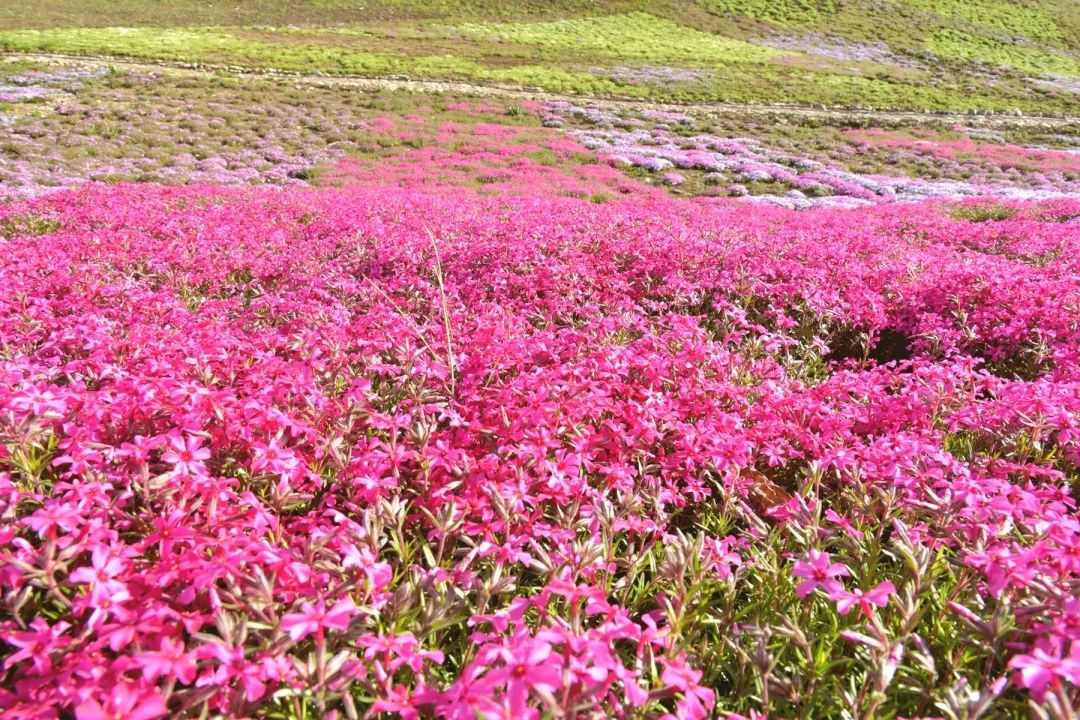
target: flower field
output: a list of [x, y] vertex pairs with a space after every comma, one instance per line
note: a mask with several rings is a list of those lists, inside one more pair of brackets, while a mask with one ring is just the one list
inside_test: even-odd
[[754, 205], [720, 206], [656, 196], [597, 204], [553, 196], [485, 197], [466, 189], [434, 195], [406, 189], [280, 190], [102, 185], [4, 206], [0, 509], [5, 718], [312, 717], [756, 717], [1003, 716], [1037, 711], [1067, 718], [1080, 678], [1080, 534], [1075, 503], [1080, 432], [1080, 205], [1074, 200], [1014, 203], [1008, 219], [970, 219], [978, 205], [908, 204], [797, 212]]
[[469, 2], [248, 2], [40, 0], [35, 10], [0, 0], [0, 51], [104, 57], [0, 56], [0, 717], [4, 720], [588, 720], [833, 720], [1072, 720], [1080, 715], [1080, 127], [1075, 115], [1079, 17], [1067, 0], [812, 0]]

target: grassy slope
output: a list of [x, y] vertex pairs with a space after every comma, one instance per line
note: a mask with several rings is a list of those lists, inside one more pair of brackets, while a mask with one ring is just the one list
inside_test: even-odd
[[[188, 0], [133, 0], [129, 2], [38, 0], [34, 3], [0, 0], [0, 47], [11, 50], [118, 54], [148, 59], [183, 60], [296, 70], [443, 77], [536, 86], [556, 91], [692, 100], [729, 100], [953, 110], [1022, 110], [1026, 112], [1076, 112], [1077, 96], [1065, 88], [1080, 78], [1080, 5], [1072, 0], [721, 0], [564, 0], [540, 2], [370, 0], [361, 4], [344, 0], [239, 0], [193, 3]], [[671, 82], [626, 77], [625, 69], [643, 66], [689, 68], [698, 74], [691, 79]], [[841, 58], [813, 52], [826, 34], [872, 52], [870, 59]], [[803, 50], [779, 50], [746, 43], [775, 35], [793, 39]], [[1036, 75], [1052, 84], [1030, 81]]]

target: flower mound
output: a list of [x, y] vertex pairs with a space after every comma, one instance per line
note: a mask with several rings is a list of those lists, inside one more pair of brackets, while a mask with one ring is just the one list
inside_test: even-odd
[[0, 706], [5, 718], [316, 717], [537, 717], [882, 716], [968, 713], [998, 702], [1004, 713], [1030, 702], [1064, 713], [1080, 680], [1080, 532], [1073, 495], [1080, 458], [1080, 206], [1074, 203], [1016, 204], [1007, 219], [974, 223], [932, 203], [795, 213], [766, 207], [716, 207], [661, 198], [598, 205], [565, 198], [487, 198], [468, 191], [184, 189], [94, 186], [0, 207]]

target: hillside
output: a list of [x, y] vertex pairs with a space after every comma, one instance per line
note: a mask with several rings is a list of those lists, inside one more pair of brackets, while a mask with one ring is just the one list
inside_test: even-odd
[[11, 52], [117, 55], [142, 59], [308, 72], [462, 80], [573, 93], [703, 102], [722, 101], [932, 110], [1076, 114], [1080, 89], [1080, 4], [1067, 0], [941, 0], [700, 0], [696, 2], [605, 1], [421, 3], [257, 0], [192, 4], [176, 0], [131, 3], [0, 0], [0, 49]]

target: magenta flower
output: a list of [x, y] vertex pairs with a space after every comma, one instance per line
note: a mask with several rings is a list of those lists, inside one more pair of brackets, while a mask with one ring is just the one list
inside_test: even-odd
[[810, 550], [807, 561], [797, 561], [791, 573], [796, 577], [805, 579], [796, 587], [799, 598], [803, 599], [820, 587], [826, 592], [830, 593], [843, 587], [841, 583], [834, 578], [851, 575], [849, 569], [843, 564], [831, 562], [829, 554], [821, 551]]
[[832, 509], [827, 509], [825, 513], [825, 517], [846, 532], [848, 535], [857, 540], [862, 540], [864, 533], [855, 528], [849, 519], [842, 516]]
[[120, 558], [114, 555], [108, 546], [100, 545], [92, 550], [92, 567], [82, 567], [73, 571], [68, 578], [73, 583], [87, 584], [92, 602], [99, 604], [108, 599], [118, 602], [122, 602], [130, 597], [128, 593], [126, 584], [115, 579], [126, 569], [126, 563]]
[[669, 687], [679, 692], [680, 696], [676, 704], [678, 711], [677, 715], [663, 717], [691, 720], [703, 720], [708, 717], [715, 703], [715, 693], [712, 689], [700, 686], [702, 671], [691, 668], [687, 663], [685, 657], [681, 656], [665, 664], [660, 679]]
[[506, 665], [490, 671], [485, 679], [492, 684], [503, 686], [503, 700], [505, 711], [509, 713], [509, 717], [523, 717], [527, 712], [527, 702], [531, 692], [540, 692], [550, 695], [563, 685], [561, 666], [557, 656], [553, 656], [551, 644], [541, 641], [524, 642], [524, 647], [506, 648], [501, 649], [499, 655]]
[[838, 612], [842, 615], [846, 615], [857, 605], [866, 617], [870, 617], [873, 613], [874, 606], [883, 608], [887, 606], [890, 596], [896, 592], [895, 586], [890, 581], [884, 581], [868, 591], [864, 592], [858, 588], [850, 592], [840, 587], [829, 592], [830, 599], [836, 603]]
[[247, 657], [243, 646], [235, 646], [220, 642], [201, 645], [196, 653], [199, 658], [215, 660], [219, 665], [211, 672], [201, 674], [196, 680], [195, 687], [206, 687], [211, 686], [228, 687], [235, 679], [243, 690], [243, 696], [249, 702], [256, 702], [266, 694], [268, 683], [281, 675], [280, 671], [268, 657], [262, 662], [253, 661]]
[[168, 445], [170, 449], [162, 454], [162, 460], [173, 465], [173, 472], [182, 476], [200, 477], [206, 474], [205, 461], [211, 457], [211, 450], [201, 447], [202, 439], [196, 436], [187, 436], [186, 438], [178, 433], [169, 436]]
[[369, 709], [372, 714], [388, 713], [403, 720], [414, 720], [419, 717], [416, 701], [410, 692], [406, 687], [399, 685], [385, 691], [385, 696], [376, 700]]
[[11, 403], [12, 407], [29, 411], [32, 415], [44, 416], [48, 415], [61, 416], [66, 409], [66, 401], [51, 389], [39, 386], [28, 387], [24, 392], [12, 399]]
[[392, 673], [402, 666], [406, 666], [419, 675], [425, 662], [442, 663], [445, 655], [440, 651], [422, 651], [415, 637], [411, 632], [400, 635], [387, 635], [365, 636], [358, 639], [358, 644], [365, 648], [364, 657], [368, 660], [381, 660], [388, 672]]
[[163, 699], [156, 689], [140, 690], [130, 683], [121, 683], [113, 687], [104, 703], [91, 698], [77, 705], [75, 712], [77, 720], [155, 720], [166, 715], [169, 711]]
[[253, 444], [254, 454], [251, 465], [253, 470], [257, 472], [263, 472], [284, 477], [291, 476], [300, 463], [294, 452], [281, 446], [278, 438], [272, 438], [269, 443], [258, 442]]
[[63, 636], [70, 625], [65, 622], [60, 622], [51, 627], [43, 617], [39, 617], [30, 622], [30, 630], [13, 632], [0, 635], [0, 639], [18, 649], [6, 657], [3, 666], [5, 670], [24, 660], [30, 660], [37, 673], [48, 673], [53, 667], [50, 652], [63, 650], [71, 642]]
[[166, 516], [155, 518], [153, 525], [153, 530], [146, 538], [148, 542], [157, 543], [159, 552], [163, 556], [170, 555], [177, 543], [193, 539], [195, 534], [186, 524], [185, 514], [181, 511], [174, 511]]
[[135, 656], [135, 663], [142, 668], [145, 679], [149, 682], [155, 682], [159, 677], [174, 678], [183, 684], [188, 685], [194, 682], [197, 666], [194, 656], [185, 651], [184, 643], [177, 639], [163, 638], [159, 650], [144, 652]]
[[100, 629], [102, 624], [114, 616], [124, 617], [128, 614], [123, 606], [133, 599], [126, 583], [116, 578], [127, 568], [124, 561], [113, 554], [109, 547], [100, 544], [92, 550], [92, 566], [79, 568], [73, 571], [69, 577], [70, 582], [87, 585], [87, 594], [78, 600], [78, 606], [92, 610], [87, 620], [89, 626]]
[[1075, 685], [1080, 685], [1080, 653], [1065, 657], [1053, 655], [1040, 648], [1035, 648], [1031, 653], [1014, 657], [1009, 663], [1009, 667], [1016, 670], [1015, 682], [1021, 687], [1029, 689], [1035, 701], [1040, 703], [1048, 690], [1061, 688], [1061, 680], [1065, 679]]
[[293, 641], [297, 642], [310, 634], [315, 634], [317, 641], [322, 644], [324, 629], [343, 630], [348, 628], [351, 618], [357, 614], [357, 608], [350, 597], [344, 597], [327, 611], [322, 598], [317, 599], [314, 603], [302, 602], [300, 613], [287, 614], [280, 620], [280, 628], [289, 634]]
[[124, 442], [112, 453], [113, 457], [130, 463], [136, 466], [141, 466], [149, 463], [151, 451], [161, 444], [157, 439], [153, 439], [140, 435], [136, 435], [131, 442]]
[[31, 528], [43, 538], [53, 537], [60, 531], [72, 532], [82, 524], [83, 520], [77, 507], [73, 504], [63, 504], [51, 502], [29, 516], [21, 520], [21, 524]]

